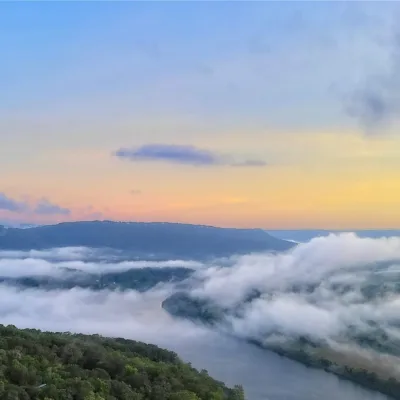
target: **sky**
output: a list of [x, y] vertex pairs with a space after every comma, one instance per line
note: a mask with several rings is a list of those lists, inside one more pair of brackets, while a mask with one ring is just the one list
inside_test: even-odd
[[168, 221], [239, 227], [355, 229], [400, 228], [400, 137], [398, 133], [400, 110], [400, 30], [398, 25], [400, 5], [394, 2], [187, 2], [0, 2], [0, 85], [0, 222], [53, 223], [62, 221], [104, 219], [135, 221]]

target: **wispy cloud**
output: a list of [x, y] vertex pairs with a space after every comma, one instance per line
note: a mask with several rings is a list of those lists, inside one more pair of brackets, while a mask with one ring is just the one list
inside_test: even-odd
[[131, 161], [136, 161], [157, 160], [182, 164], [199, 165], [213, 165], [218, 164], [219, 160], [217, 156], [208, 150], [199, 149], [193, 146], [172, 145], [158, 144], [151, 144], [136, 148], [122, 148], [116, 151], [115, 155], [120, 158], [128, 159]]
[[43, 200], [39, 201], [34, 210], [35, 214], [46, 215], [68, 215], [72, 212], [67, 208], [65, 208], [53, 203], [46, 199], [41, 199]]
[[25, 201], [21, 201], [13, 198], [3, 193], [0, 193], [0, 210], [7, 211], [14, 213], [31, 213], [39, 215], [69, 215], [71, 211], [67, 208], [65, 208], [52, 202], [45, 198], [33, 203], [29, 203]]
[[267, 166], [266, 162], [262, 160], [252, 159], [239, 160], [236, 156], [223, 155], [204, 149], [200, 149], [194, 146], [159, 144], [149, 144], [136, 148], [121, 148], [113, 154], [118, 158], [136, 162], [143, 161], [160, 161], [178, 164], [197, 166], [229, 166], [256, 167]]
[[3, 193], [0, 193], [0, 210], [4, 210], [14, 212], [18, 212], [26, 210], [29, 207], [26, 203], [18, 201], [9, 197]]
[[262, 160], [252, 159], [248, 159], [243, 161], [238, 161], [231, 164], [229, 165], [240, 167], [259, 167], [266, 166], [267, 164], [266, 162]]
[[367, 76], [362, 85], [358, 87], [347, 97], [345, 105], [348, 115], [358, 120], [367, 133], [377, 133], [386, 127], [400, 119], [400, 34], [395, 34], [390, 44], [389, 49], [391, 55], [389, 67], [382, 72]]

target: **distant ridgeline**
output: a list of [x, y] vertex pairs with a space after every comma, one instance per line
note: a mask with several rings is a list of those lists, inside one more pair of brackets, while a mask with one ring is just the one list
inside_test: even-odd
[[[163, 223], [143, 223], [101, 222], [96, 221], [67, 223], [23, 229], [15, 228], [0, 228], [0, 249], [25, 251], [35, 249], [40, 250], [61, 247], [87, 247], [104, 250], [104, 258], [86, 258], [86, 262], [116, 262], [148, 259], [161, 261], [172, 259], [205, 261], [217, 257], [226, 257], [236, 254], [242, 254], [259, 251], [281, 251], [293, 247], [293, 243], [274, 238], [262, 230], [228, 229], [205, 226]], [[101, 267], [98, 271], [86, 272], [72, 268], [63, 268], [63, 275], [8, 277], [0, 277], [0, 282], [23, 287], [39, 287], [46, 290], [57, 289], [69, 289], [75, 287], [86, 288], [94, 290], [108, 289], [145, 291], [162, 282], [176, 283], [183, 281], [193, 273], [193, 269], [188, 268], [184, 265], [164, 266], [160, 263], [157, 267], [133, 267], [129, 269], [101, 272]]]
[[120, 338], [111, 339], [95, 335], [91, 336], [79, 334], [42, 332], [34, 329], [20, 330], [13, 326], [0, 326], [0, 399], [77, 400], [201, 400], [205, 399], [222, 400], [245, 400], [242, 386], [236, 386], [232, 389], [227, 387], [222, 383], [211, 378], [205, 370], [199, 372], [181, 361], [175, 353], [162, 349], [157, 346]]
[[83, 288], [94, 290], [100, 290], [104, 289], [111, 290], [127, 290], [131, 289], [143, 292], [152, 288], [158, 284], [163, 282], [176, 283], [183, 281], [193, 273], [191, 269], [182, 267], [170, 268], [172, 267], [147, 268], [131, 269], [127, 271], [113, 272], [108, 272], [100, 274], [90, 273], [73, 270], [65, 270], [64, 274], [57, 276], [34, 276], [13, 278], [9, 277], [0, 277], [0, 283], [27, 288], [38, 288], [46, 290], [61, 289]]
[[[288, 337], [285, 333], [277, 331], [267, 332], [264, 339], [248, 337], [248, 341], [256, 345], [297, 361], [307, 366], [325, 370], [343, 378], [359, 384], [364, 387], [381, 392], [395, 399], [400, 399], [400, 376], [397, 366], [400, 359], [400, 343], [389, 341], [384, 332], [379, 326], [371, 327], [371, 334], [367, 336], [353, 332], [349, 338], [355, 345], [353, 351], [347, 347], [347, 340], [333, 348], [323, 341], [316, 341], [306, 337]], [[203, 323], [212, 327], [225, 326], [229, 325], [229, 317], [240, 317], [242, 311], [245, 304], [259, 297], [260, 293], [253, 292], [244, 302], [233, 309], [225, 309], [215, 304], [209, 300], [199, 299], [183, 291], [173, 294], [162, 303], [162, 307], [172, 315], [180, 318], [184, 318]], [[375, 359], [363, 354], [362, 350], [366, 346], [373, 351], [370, 354], [375, 354]]]
[[0, 249], [20, 250], [45, 249], [59, 247], [70, 247], [81, 246], [95, 248], [106, 248], [122, 250], [140, 256], [146, 256], [153, 253], [158, 258], [205, 259], [212, 257], [224, 257], [236, 254], [245, 254], [253, 252], [272, 251], [282, 251], [291, 248], [295, 244], [274, 237], [260, 229], [237, 229], [219, 228], [207, 226], [167, 223], [131, 223], [104, 221], [94, 221], [90, 222], [75, 222], [35, 227], [27, 229], [15, 228], [0, 228]]
[[325, 237], [331, 234], [349, 233], [350, 232], [355, 233], [358, 237], [363, 238], [377, 238], [400, 237], [400, 230], [393, 229], [379, 230], [373, 230], [369, 229], [365, 230], [321, 230], [303, 229], [301, 230], [268, 230], [268, 233], [275, 237], [280, 238], [285, 240], [289, 240], [297, 242], [307, 242], [314, 238], [319, 237]]

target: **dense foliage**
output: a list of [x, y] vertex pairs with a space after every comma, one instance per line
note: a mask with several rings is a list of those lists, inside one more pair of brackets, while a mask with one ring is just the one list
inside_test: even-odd
[[205, 370], [199, 372], [181, 361], [175, 353], [162, 349], [157, 346], [120, 338], [112, 339], [94, 335], [90, 336], [80, 334], [43, 332], [31, 329], [20, 330], [13, 326], [0, 326], [0, 400], [27, 400], [32, 399], [51, 400], [140, 400], [144, 399], [159, 400], [235, 400], [244, 399], [243, 391], [240, 386], [231, 389], [210, 377]]

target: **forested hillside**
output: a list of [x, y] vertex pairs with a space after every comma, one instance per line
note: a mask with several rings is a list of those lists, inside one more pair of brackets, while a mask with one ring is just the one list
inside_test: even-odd
[[213, 379], [204, 371], [199, 372], [189, 365], [182, 362], [175, 353], [162, 349], [157, 346], [120, 338], [114, 339], [93, 335], [62, 333], [49, 333], [31, 329], [21, 330], [13, 326], [0, 326], [0, 399], [9, 400], [25, 399], [60, 400], [143, 400], [147, 399], [156, 400], [235, 400], [244, 399], [242, 388], [238, 386], [233, 389], [227, 388], [224, 384]]

